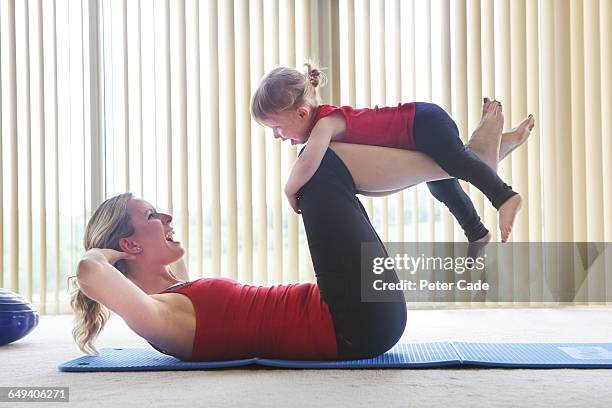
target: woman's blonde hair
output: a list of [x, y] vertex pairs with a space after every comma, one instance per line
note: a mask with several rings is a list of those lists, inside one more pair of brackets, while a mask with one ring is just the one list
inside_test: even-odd
[[[105, 200], [94, 212], [85, 229], [84, 243], [85, 251], [94, 248], [107, 248], [120, 250], [119, 239], [134, 234], [134, 229], [127, 211], [128, 202], [133, 198], [133, 193], [125, 193]], [[95, 340], [105, 325], [111, 315], [108, 309], [101, 304], [87, 297], [78, 286], [76, 276], [72, 276], [67, 280], [73, 280], [76, 287], [72, 293], [70, 303], [75, 315], [75, 325], [72, 332], [73, 337], [80, 350], [88, 354], [99, 354], [94, 345]], [[114, 265], [119, 270], [126, 276], [127, 271], [124, 259]]]
[[326, 81], [325, 75], [311, 61], [304, 64], [306, 68], [306, 72], [301, 72], [293, 68], [283, 67], [277, 67], [267, 74], [254, 94], [252, 100], [251, 108], [252, 114], [255, 120], [260, 123], [268, 118], [270, 114], [275, 114], [287, 110], [296, 109], [301, 106], [307, 106], [311, 108], [315, 108], [321, 103], [316, 88], [324, 85]]

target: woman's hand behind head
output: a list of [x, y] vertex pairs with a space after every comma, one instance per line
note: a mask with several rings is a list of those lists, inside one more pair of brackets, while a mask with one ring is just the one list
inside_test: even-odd
[[112, 265], [121, 259], [132, 260], [136, 259], [135, 255], [130, 254], [112, 249], [106, 248], [93, 248], [84, 253], [83, 259], [89, 259], [96, 260], [102, 262], [107, 262]]

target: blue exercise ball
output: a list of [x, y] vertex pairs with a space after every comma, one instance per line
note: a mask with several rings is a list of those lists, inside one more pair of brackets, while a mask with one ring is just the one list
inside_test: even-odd
[[0, 346], [8, 344], [22, 338], [32, 331], [37, 326], [39, 319], [38, 313], [28, 301], [20, 295], [0, 287]]

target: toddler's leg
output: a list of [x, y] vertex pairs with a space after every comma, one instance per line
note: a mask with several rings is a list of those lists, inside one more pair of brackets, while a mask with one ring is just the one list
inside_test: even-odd
[[[444, 110], [435, 104], [419, 103], [416, 107], [414, 126], [414, 139], [417, 150], [421, 151], [427, 154], [443, 169], [450, 175], [469, 182], [483, 192], [499, 212], [499, 225], [501, 233], [502, 242], [507, 241], [517, 213], [521, 206], [521, 197], [502, 181], [495, 171], [461, 142], [456, 124]], [[503, 120], [500, 104], [490, 104], [485, 114], [489, 120], [498, 121]]]
[[[474, 242], [485, 237], [489, 232], [483, 224], [473, 205], [472, 201], [462, 188], [456, 178], [449, 178], [426, 183], [428, 188], [435, 198], [446, 206], [462, 228], [469, 242]], [[417, 143], [417, 149], [428, 154], [433, 149], [425, 138], [433, 138], [434, 134], [429, 132], [425, 127], [440, 114], [440, 108], [433, 104], [427, 104], [419, 103], [417, 106], [417, 113], [415, 119], [415, 140]]]
[[462, 228], [469, 242], [474, 242], [485, 237], [489, 232], [482, 222], [473, 205], [472, 201], [462, 188], [456, 178], [428, 182], [427, 185], [430, 191], [435, 198], [446, 206]]
[[516, 194], [497, 174], [494, 170], [463, 144], [459, 136], [458, 128], [450, 116], [441, 108], [434, 104], [424, 103], [417, 103], [414, 125], [414, 139], [417, 150], [427, 154], [451, 176], [467, 181], [484, 193], [496, 209], [500, 208], [502, 204]]

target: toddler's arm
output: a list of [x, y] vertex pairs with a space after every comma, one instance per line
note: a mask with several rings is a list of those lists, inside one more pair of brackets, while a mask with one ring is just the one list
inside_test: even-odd
[[332, 123], [323, 118], [317, 123], [313, 129], [303, 152], [297, 159], [292, 169], [285, 188], [285, 193], [291, 206], [296, 213], [300, 213], [296, 195], [300, 188], [307, 183], [317, 170], [334, 135], [334, 130]]

